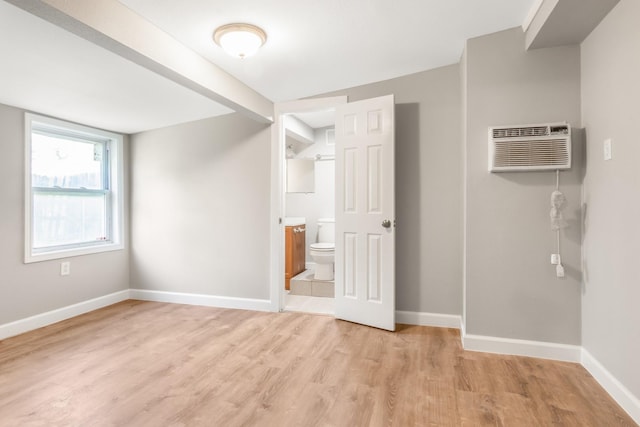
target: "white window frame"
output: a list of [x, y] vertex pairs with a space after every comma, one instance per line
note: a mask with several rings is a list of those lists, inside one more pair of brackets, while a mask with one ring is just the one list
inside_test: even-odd
[[[124, 208], [123, 147], [123, 136], [110, 132], [31, 113], [25, 113], [25, 258], [24, 262], [29, 263], [120, 250], [124, 249], [125, 221]], [[109, 172], [108, 195], [110, 209], [106, 214], [108, 221], [109, 235], [107, 240], [94, 242], [90, 244], [84, 243], [73, 245], [62, 245], [34, 251], [32, 234], [33, 226], [33, 213], [32, 208], [34, 192], [32, 188], [31, 176], [32, 146], [32, 133], [34, 128], [43, 127], [50, 129], [57, 134], [74, 138], [85, 139], [89, 141], [96, 141], [107, 142], [109, 148], [107, 151]]]

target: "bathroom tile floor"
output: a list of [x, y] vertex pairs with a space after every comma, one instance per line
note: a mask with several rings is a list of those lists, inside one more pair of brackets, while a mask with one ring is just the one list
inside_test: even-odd
[[333, 298], [335, 285], [333, 280], [327, 281], [319, 280], [315, 280], [313, 270], [306, 270], [291, 279], [290, 286], [290, 294], [295, 295], [304, 295], [309, 296]]
[[293, 312], [300, 312], [333, 315], [334, 313], [334, 298], [309, 296], [305, 295], [294, 295], [287, 292], [285, 295], [285, 306], [283, 310]]

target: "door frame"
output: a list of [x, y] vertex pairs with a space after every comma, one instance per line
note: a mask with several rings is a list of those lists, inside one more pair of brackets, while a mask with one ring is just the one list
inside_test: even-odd
[[329, 97], [291, 101], [274, 104], [274, 121], [271, 127], [271, 177], [270, 232], [270, 303], [272, 312], [281, 312], [284, 308], [285, 247], [284, 238], [285, 199], [284, 195], [285, 191], [284, 185], [285, 179], [285, 132], [283, 124], [283, 117], [288, 114], [335, 108], [348, 102], [348, 96]]

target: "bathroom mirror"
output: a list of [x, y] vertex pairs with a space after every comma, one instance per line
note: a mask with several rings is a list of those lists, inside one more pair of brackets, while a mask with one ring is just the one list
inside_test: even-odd
[[291, 193], [311, 193], [315, 192], [315, 163], [314, 159], [287, 159], [286, 192]]

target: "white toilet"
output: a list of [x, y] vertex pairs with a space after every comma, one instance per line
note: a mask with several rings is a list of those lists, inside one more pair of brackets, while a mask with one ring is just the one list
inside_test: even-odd
[[334, 279], [335, 240], [335, 220], [332, 218], [322, 218], [318, 220], [318, 242], [310, 244], [310, 255], [315, 263], [315, 270], [314, 279], [327, 281]]

